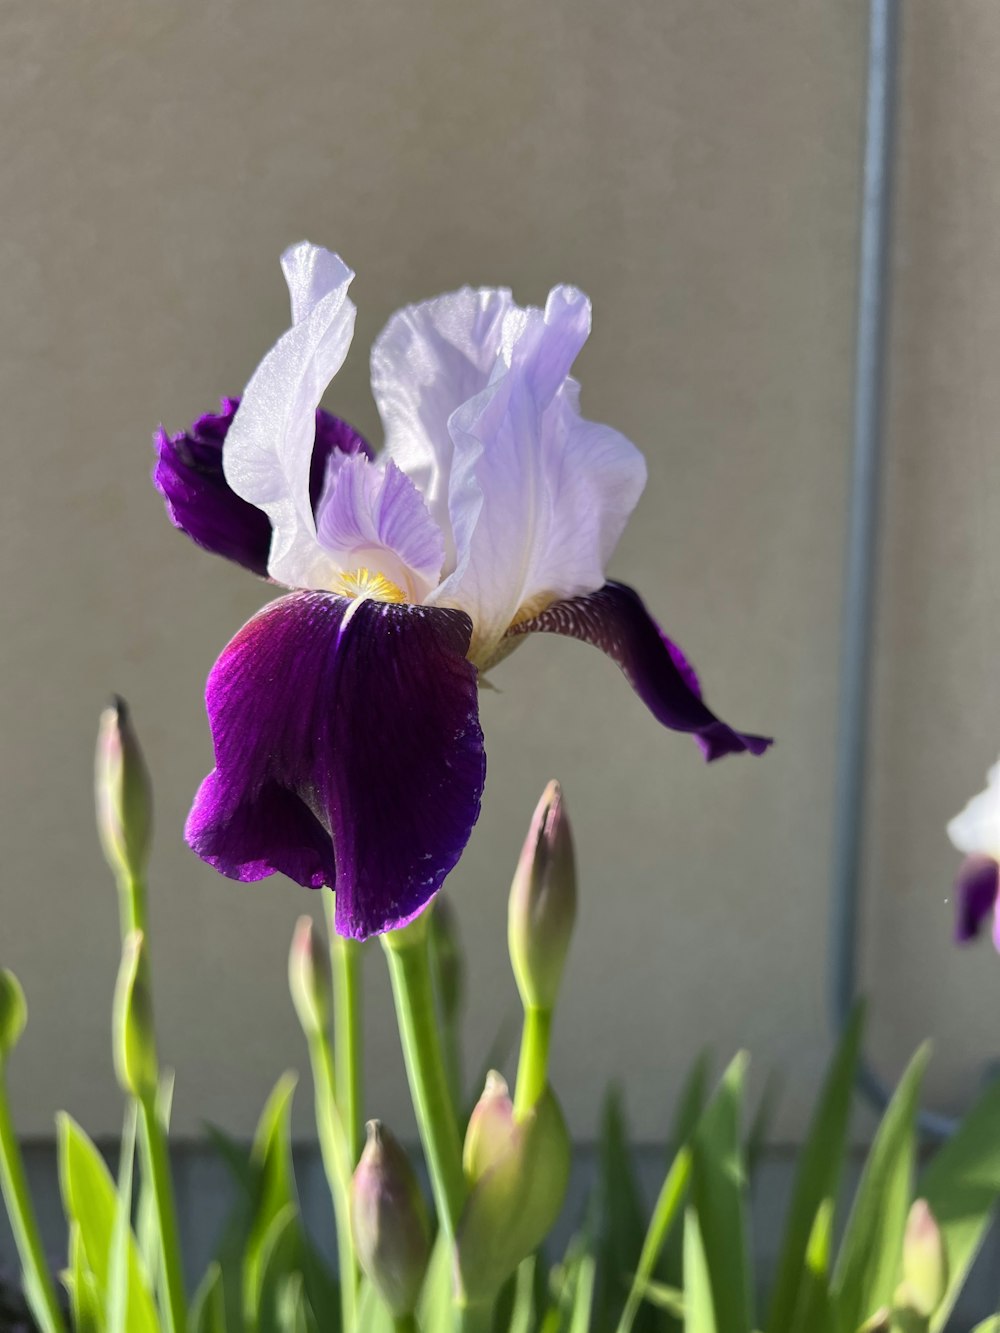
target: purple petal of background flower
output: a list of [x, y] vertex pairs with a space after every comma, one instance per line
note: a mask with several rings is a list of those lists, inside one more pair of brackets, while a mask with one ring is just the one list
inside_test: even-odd
[[[195, 421], [189, 430], [170, 437], [161, 425], [154, 438], [157, 457], [152, 480], [163, 498], [171, 522], [204, 549], [237, 562], [265, 578], [272, 530], [267, 515], [234, 493], [223, 475], [222, 458], [223, 444], [239, 404], [239, 399], [222, 399], [219, 413], [206, 414]], [[316, 440], [310, 472], [310, 495], [315, 508], [325, 480], [328, 459], [333, 452], [372, 454], [369, 445], [349, 424], [321, 410], [316, 413]]]
[[558, 633], [596, 645], [615, 661], [656, 719], [669, 728], [694, 734], [708, 761], [735, 752], [763, 753], [773, 742], [768, 738], [737, 732], [716, 717], [703, 702], [698, 677], [677, 646], [664, 635], [634, 589], [610, 581], [595, 593], [554, 603], [538, 616], [513, 626], [508, 634], [515, 635], [537, 632]]
[[279, 870], [306, 887], [335, 887], [338, 931], [360, 938], [403, 924], [422, 909], [459, 858], [478, 816], [485, 775], [485, 756], [478, 718], [477, 673], [465, 657], [471, 634], [471, 621], [459, 611], [364, 600], [356, 602], [320, 592], [295, 592], [269, 605], [244, 626], [223, 652], [210, 675], [205, 693], [218, 765], [199, 790], [185, 830], [190, 845], [204, 859], [231, 878], [249, 882]]
[[[966, 856], [959, 869], [954, 886], [956, 907], [955, 940], [960, 943], [967, 943], [978, 937], [986, 919], [995, 911], [1000, 890], [1000, 866], [994, 858], [979, 854]], [[995, 939], [999, 950], [1000, 945]]]

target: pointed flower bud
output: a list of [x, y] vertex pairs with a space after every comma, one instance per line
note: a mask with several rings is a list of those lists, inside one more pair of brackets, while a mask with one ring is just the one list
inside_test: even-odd
[[484, 1090], [470, 1117], [463, 1146], [463, 1167], [469, 1183], [473, 1184], [507, 1152], [514, 1125], [514, 1109], [507, 1082], [497, 1071], [491, 1070], [487, 1075]]
[[148, 861], [152, 831], [152, 795], [150, 777], [125, 702], [117, 696], [101, 715], [95, 761], [95, 792], [98, 831], [105, 857], [116, 876], [133, 880], [143, 878]]
[[430, 915], [429, 934], [431, 953], [434, 964], [443, 1021], [447, 1025], [453, 1024], [458, 1017], [463, 993], [464, 973], [462, 956], [454, 913], [450, 903], [443, 894], [439, 893], [435, 901]]
[[899, 1300], [925, 1319], [932, 1315], [944, 1299], [948, 1285], [948, 1264], [944, 1241], [940, 1228], [926, 1200], [918, 1199], [913, 1203], [908, 1216], [903, 1245], [903, 1282]]
[[404, 1149], [387, 1128], [375, 1119], [366, 1125], [367, 1141], [354, 1174], [351, 1189], [351, 1218], [352, 1234], [359, 1263], [395, 1319], [410, 1315], [416, 1306], [430, 1254], [431, 1234], [426, 1206], [414, 1172]]
[[498, 1085], [479, 1102], [483, 1112], [476, 1131], [476, 1145], [472, 1150], [466, 1140], [466, 1164], [482, 1169], [471, 1189], [457, 1228], [456, 1252], [463, 1297], [472, 1304], [493, 1298], [522, 1260], [535, 1251], [549, 1233], [563, 1205], [570, 1169], [570, 1141], [563, 1116], [551, 1089], [547, 1089], [529, 1113], [519, 1121], [505, 1111], [506, 1087]]
[[23, 990], [16, 976], [10, 970], [0, 969], [0, 1065], [2, 1065], [19, 1041], [27, 1022], [27, 1006]]
[[140, 1099], [155, 1097], [158, 1081], [158, 1070], [144, 936], [141, 931], [131, 931], [125, 939], [113, 1002], [113, 1050], [116, 1073], [120, 1085], [125, 1092]]
[[331, 998], [332, 986], [330, 963], [327, 951], [311, 917], [303, 915], [296, 924], [289, 955], [289, 988], [299, 1021], [307, 1038], [317, 1037], [326, 1031], [332, 1006]]
[[525, 1008], [552, 1009], [556, 998], [576, 914], [576, 882], [573, 844], [559, 783], [551, 780], [537, 805], [514, 877], [509, 898], [508, 939], [510, 957], [521, 998]]

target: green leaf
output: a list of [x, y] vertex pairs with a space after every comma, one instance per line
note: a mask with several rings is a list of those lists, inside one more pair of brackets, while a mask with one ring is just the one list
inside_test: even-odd
[[846, 1152], [847, 1136], [864, 1024], [864, 1007], [858, 1004], [845, 1030], [821, 1091], [800, 1156], [773, 1288], [767, 1325], [768, 1333], [787, 1333], [793, 1324], [801, 1286], [806, 1277], [804, 1261], [812, 1227], [825, 1200], [837, 1197]]
[[[690, 1143], [704, 1109], [707, 1098], [712, 1066], [712, 1051], [706, 1047], [701, 1052], [690, 1069], [677, 1101], [669, 1139], [675, 1152]], [[657, 1272], [660, 1278], [670, 1286], [681, 1287], [683, 1282], [683, 1226], [670, 1228]], [[665, 1311], [661, 1321], [665, 1333], [681, 1333], [682, 1321]]]
[[746, 1142], [745, 1155], [747, 1179], [752, 1184], [767, 1144], [767, 1138], [773, 1122], [781, 1087], [781, 1080], [776, 1074], [770, 1074], [767, 1078]]
[[74, 1333], [97, 1333], [102, 1325], [101, 1301], [96, 1280], [87, 1263], [78, 1224], [71, 1220], [69, 1230], [69, 1268], [61, 1276], [69, 1297], [71, 1320]]
[[988, 1230], [1000, 1191], [1000, 1079], [989, 1085], [963, 1120], [953, 1137], [939, 1149], [920, 1180], [918, 1195], [926, 1199], [943, 1234], [949, 1267], [948, 1289], [944, 1301], [931, 1320], [932, 1333], [943, 1329]]
[[971, 1333], [1000, 1333], [1000, 1315], [995, 1315], [975, 1326]]
[[[139, 1186], [135, 1230], [141, 1261], [153, 1289], [159, 1291], [161, 1302], [166, 1300], [165, 1289], [161, 1289], [160, 1252], [158, 1233], [158, 1214], [152, 1181], [143, 1177]], [[165, 1070], [161, 1076], [156, 1105], [157, 1115], [166, 1137], [168, 1133], [174, 1086], [174, 1075], [172, 1070]], [[140, 1145], [144, 1142], [145, 1129], [140, 1117], [139, 1129]]]
[[[717, 1333], [720, 1326], [717, 1322], [713, 1300], [714, 1285], [710, 1275], [697, 1213], [690, 1207], [685, 1215], [684, 1240], [685, 1305], [684, 1333]], [[728, 1327], [722, 1323], [723, 1330]]]
[[[101, 1309], [107, 1306], [112, 1241], [118, 1207], [115, 1184], [102, 1157], [81, 1128], [64, 1112], [57, 1118], [59, 1173], [65, 1213], [71, 1224], [76, 1224], [86, 1266], [94, 1276]], [[159, 1333], [159, 1326], [148, 1284], [140, 1264], [137, 1247], [129, 1229], [128, 1238], [128, 1289], [129, 1333]]]
[[683, 1319], [684, 1313], [684, 1294], [682, 1290], [664, 1283], [650, 1281], [641, 1288], [641, 1294], [643, 1299], [677, 1318]]
[[535, 1288], [536, 1256], [532, 1255], [521, 1262], [517, 1269], [513, 1305], [507, 1333], [531, 1333], [535, 1325]]
[[[387, 1308], [369, 1282], [362, 1281], [358, 1311], [358, 1333], [394, 1333], [394, 1322]], [[437, 1329], [437, 1325], [427, 1325], [420, 1323], [421, 1329]], [[442, 1325], [442, 1333], [451, 1325]]]
[[[599, 1280], [595, 1294], [594, 1324], [596, 1328], [613, 1327], [627, 1298], [629, 1274], [635, 1272], [646, 1231], [644, 1213], [629, 1146], [622, 1096], [619, 1088], [611, 1087], [605, 1101], [600, 1152], [600, 1164], [595, 1203], [596, 1247]], [[642, 1309], [636, 1317], [635, 1326], [642, 1333], [647, 1333], [652, 1324], [651, 1311]]]
[[189, 1322], [191, 1333], [227, 1333], [225, 1298], [221, 1266], [216, 1262], [212, 1262], [209, 1266], [195, 1295], [192, 1305]]
[[281, 1309], [287, 1282], [297, 1275], [301, 1283], [301, 1273], [298, 1268], [298, 1250], [297, 1206], [290, 1201], [272, 1219], [263, 1238], [259, 1253], [260, 1279], [256, 1328], [258, 1333], [286, 1333], [281, 1322]]
[[128, 1271], [128, 1256], [132, 1203], [132, 1186], [138, 1113], [136, 1100], [130, 1098], [126, 1108], [120, 1151], [117, 1207], [111, 1245], [106, 1309], [108, 1333], [127, 1333], [129, 1308]]
[[418, 1323], [422, 1330], [440, 1330], [444, 1333], [448, 1333], [454, 1323], [452, 1302], [453, 1282], [453, 1249], [443, 1231], [439, 1231], [432, 1250], [417, 1310]]
[[257, 1126], [250, 1158], [255, 1174], [255, 1208], [246, 1241], [243, 1271], [243, 1299], [245, 1316], [252, 1324], [258, 1320], [265, 1259], [265, 1246], [275, 1219], [291, 1208], [294, 1213], [297, 1207], [291, 1152], [290, 1123], [291, 1103], [297, 1080], [293, 1073], [286, 1073], [279, 1079], [266, 1104]]
[[920, 1089], [929, 1054], [926, 1045], [917, 1052], [904, 1074], [884, 1116], [869, 1153], [840, 1248], [832, 1282], [834, 1321], [838, 1333], [854, 1333], [859, 1324], [881, 1306], [891, 1306], [899, 1277], [903, 1236], [911, 1197], [915, 1149], [915, 1125]]
[[[710, 1275], [715, 1316], [725, 1333], [751, 1333], [750, 1269], [746, 1225], [746, 1179], [741, 1146], [740, 1118], [748, 1057], [742, 1052], [730, 1064], [717, 1091], [702, 1118], [693, 1141], [692, 1197], [697, 1215], [698, 1240], [704, 1242], [704, 1253]], [[685, 1235], [685, 1263], [687, 1259], [689, 1243]], [[689, 1285], [689, 1276], [685, 1267], [685, 1291]]]
[[576, 1264], [572, 1289], [572, 1301], [568, 1333], [588, 1333], [592, 1326], [591, 1322], [594, 1298], [597, 1264], [593, 1254], [587, 1253], [580, 1256]]
[[682, 1147], [675, 1157], [661, 1188], [646, 1235], [624, 1311], [618, 1325], [618, 1333], [630, 1333], [642, 1301], [647, 1295], [660, 1254], [686, 1199], [692, 1166], [692, 1153], [690, 1148]]
[[833, 1197], [823, 1200], [817, 1211], [806, 1248], [802, 1276], [799, 1286], [791, 1333], [827, 1333], [830, 1317], [829, 1274], [832, 1254], [835, 1205]]

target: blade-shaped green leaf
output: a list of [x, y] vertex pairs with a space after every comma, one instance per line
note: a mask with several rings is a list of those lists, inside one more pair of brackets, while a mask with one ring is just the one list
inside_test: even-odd
[[683, 1320], [684, 1314], [684, 1294], [682, 1290], [664, 1283], [650, 1281], [641, 1288], [642, 1298], [659, 1309], [668, 1312], [673, 1316]]
[[767, 1147], [767, 1138], [773, 1122], [781, 1088], [781, 1080], [776, 1074], [769, 1074], [747, 1137], [745, 1156], [747, 1178], [752, 1187], [759, 1164]]
[[[157, 1206], [152, 1181], [143, 1176], [139, 1185], [135, 1230], [141, 1261], [154, 1291], [158, 1291], [162, 1302], [167, 1299], [165, 1288], [161, 1288], [159, 1226]], [[174, 1088], [174, 1072], [166, 1069], [161, 1076], [156, 1105], [157, 1115], [165, 1136], [168, 1135]], [[140, 1160], [149, 1160], [143, 1148], [145, 1131], [140, 1117], [139, 1128]]]
[[111, 1244], [106, 1308], [108, 1333], [127, 1333], [129, 1309], [128, 1268], [128, 1249], [130, 1238], [132, 1199], [132, 1186], [137, 1124], [137, 1103], [130, 1097], [126, 1110], [120, 1152], [117, 1207]]
[[572, 1290], [573, 1294], [568, 1333], [590, 1333], [596, 1277], [596, 1260], [592, 1253], [580, 1255], [576, 1268]]
[[[361, 1287], [358, 1314], [358, 1333], [394, 1333], [394, 1321], [386, 1306], [370, 1283], [363, 1280]], [[421, 1323], [419, 1328], [429, 1330], [437, 1326]], [[445, 1329], [451, 1326], [445, 1325]]]
[[508, 1326], [508, 1333], [531, 1333], [535, 1325], [535, 1284], [536, 1256], [532, 1255], [520, 1263], [517, 1270], [512, 1310]]
[[789, 1333], [798, 1302], [800, 1288], [806, 1273], [804, 1260], [814, 1222], [825, 1198], [836, 1199], [843, 1170], [849, 1123], [864, 1024], [864, 1008], [858, 1004], [845, 1030], [821, 1091], [800, 1156], [773, 1288], [767, 1325], [768, 1333]]
[[[628, 1142], [624, 1106], [620, 1089], [612, 1087], [605, 1099], [595, 1211], [598, 1270], [594, 1322], [597, 1328], [613, 1327], [627, 1298], [630, 1274], [635, 1271], [646, 1230], [643, 1206]], [[651, 1311], [641, 1308], [635, 1320], [636, 1333], [648, 1333], [652, 1323]]]
[[[706, 1047], [701, 1052], [689, 1071], [676, 1105], [669, 1141], [675, 1151], [689, 1144], [705, 1107], [712, 1067], [712, 1051]], [[683, 1284], [683, 1227], [672, 1227], [669, 1232], [657, 1270], [658, 1275], [668, 1286], [679, 1287]], [[681, 1333], [682, 1321], [665, 1311], [661, 1317], [663, 1333]]]
[[838, 1333], [853, 1333], [863, 1321], [882, 1306], [891, 1306], [899, 1277], [903, 1236], [911, 1198], [916, 1141], [915, 1124], [921, 1085], [929, 1054], [926, 1045], [917, 1052], [904, 1074], [884, 1116], [869, 1153], [840, 1248], [832, 1282], [834, 1326]]
[[692, 1166], [692, 1153], [690, 1147], [682, 1147], [677, 1154], [662, 1185], [652, 1216], [623, 1313], [618, 1325], [618, 1333], [630, 1333], [637, 1313], [652, 1280], [657, 1262], [675, 1221], [679, 1217], [687, 1194]]
[[417, 1312], [419, 1326], [423, 1330], [440, 1329], [444, 1333], [450, 1333], [454, 1321], [452, 1301], [454, 1260], [452, 1247], [443, 1231], [439, 1231], [433, 1247], [422, 1289]]
[[257, 1320], [263, 1279], [264, 1247], [274, 1220], [288, 1209], [298, 1210], [291, 1153], [290, 1122], [291, 1102], [297, 1080], [293, 1073], [286, 1073], [279, 1079], [266, 1104], [258, 1123], [251, 1154], [251, 1162], [257, 1174], [257, 1189], [254, 1213], [246, 1241], [243, 1282], [244, 1311], [251, 1324]]
[[[732, 1061], [701, 1120], [693, 1140], [692, 1196], [711, 1281], [715, 1317], [724, 1333], [750, 1333], [752, 1325], [750, 1275], [746, 1219], [746, 1178], [742, 1152], [741, 1113], [748, 1057], [742, 1052]], [[689, 1276], [685, 1268], [685, 1291], [689, 1285]], [[685, 1262], [689, 1244], [685, 1238]]]
[[225, 1298], [221, 1268], [216, 1261], [209, 1266], [195, 1295], [191, 1309], [189, 1322], [191, 1333], [227, 1333]]
[[927, 1200], [944, 1237], [949, 1267], [948, 1290], [944, 1301], [931, 1320], [931, 1333], [938, 1333], [943, 1328], [988, 1231], [1000, 1193], [1000, 1079], [985, 1089], [952, 1138], [940, 1148], [921, 1178], [917, 1194]]
[[830, 1317], [829, 1277], [832, 1254], [835, 1205], [833, 1198], [827, 1198], [819, 1206], [809, 1238], [804, 1259], [802, 1280], [799, 1285], [796, 1306], [791, 1327], [792, 1333], [827, 1333]]
[[[57, 1119], [59, 1174], [65, 1212], [69, 1221], [76, 1224], [87, 1267], [93, 1275], [102, 1309], [106, 1308], [113, 1236], [118, 1198], [114, 1181], [101, 1155], [79, 1125], [63, 1112]], [[128, 1281], [129, 1333], [158, 1333], [159, 1326], [148, 1284], [140, 1264], [137, 1247], [129, 1230], [128, 1241]]]
[[685, 1333], [716, 1333], [727, 1326], [717, 1322], [713, 1300], [714, 1284], [710, 1276], [705, 1247], [696, 1211], [692, 1208], [686, 1212], [684, 1233], [685, 1309], [684, 1327]]
[[87, 1263], [78, 1223], [70, 1219], [69, 1236], [69, 1267], [61, 1276], [69, 1298], [71, 1320], [74, 1333], [98, 1333], [102, 1323], [101, 1301], [96, 1280]]

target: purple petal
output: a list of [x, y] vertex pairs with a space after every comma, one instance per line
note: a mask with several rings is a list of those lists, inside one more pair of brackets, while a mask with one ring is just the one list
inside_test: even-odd
[[338, 932], [360, 938], [400, 925], [420, 911], [458, 860], [478, 816], [486, 769], [477, 703], [477, 673], [465, 656], [471, 636], [470, 620], [460, 611], [342, 598], [318, 592], [296, 592], [268, 605], [233, 638], [209, 675], [206, 696], [217, 766], [201, 786], [187, 823], [186, 838], [200, 856], [231, 878], [249, 882], [279, 871], [307, 887], [332, 886], [336, 892]]
[[[263, 512], [234, 493], [225, 478], [222, 463], [223, 444], [239, 404], [239, 399], [222, 399], [219, 413], [203, 415], [186, 431], [170, 437], [161, 425], [154, 438], [157, 456], [152, 479], [164, 500], [171, 523], [203, 548], [237, 562], [257, 574], [266, 577], [272, 525]], [[310, 477], [310, 491], [314, 507], [319, 498], [331, 453], [371, 455], [370, 446], [349, 424], [321, 410], [316, 413], [316, 438]]]
[[966, 856], [957, 874], [954, 888], [956, 903], [955, 940], [960, 943], [967, 943], [978, 937], [985, 921], [996, 909], [1000, 884], [1000, 866], [994, 858], [979, 854]]
[[613, 659], [658, 721], [674, 730], [693, 733], [709, 761], [727, 754], [746, 751], [760, 755], [773, 743], [769, 738], [737, 732], [718, 719], [703, 702], [697, 676], [678, 648], [660, 630], [635, 590], [611, 581], [592, 594], [553, 603], [540, 615], [511, 627], [509, 635], [537, 632], [557, 633], [595, 644]]

